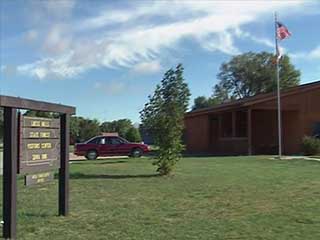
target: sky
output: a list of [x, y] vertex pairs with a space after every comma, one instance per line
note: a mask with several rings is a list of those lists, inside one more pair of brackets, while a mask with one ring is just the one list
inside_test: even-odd
[[186, 70], [184, 76], [192, 94], [190, 103], [191, 107], [194, 98], [201, 95], [209, 97], [212, 93], [212, 88], [218, 81], [216, 76], [222, 63], [228, 61], [235, 55], [250, 51], [256, 52], [265, 51], [274, 52], [274, 12], [277, 11], [279, 20], [287, 26], [293, 36], [280, 42], [282, 50], [291, 57], [292, 62], [301, 72], [301, 83], [307, 83], [320, 79], [320, 1], [191, 1], [139, 0], [135, 1], [69, 0], [44, 1], [36, 0], [23, 1], [13, 0], [0, 0], [0, 94], [23, 97], [75, 106], [77, 110], [77, 115], [97, 119], [101, 121], [110, 121], [122, 118], [128, 118], [135, 122], [139, 122], [139, 112], [167, 70], [174, 67], [181, 62]]

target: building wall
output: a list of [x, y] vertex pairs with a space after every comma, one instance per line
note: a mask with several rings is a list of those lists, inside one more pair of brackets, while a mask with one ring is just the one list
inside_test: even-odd
[[303, 126], [303, 134], [306, 135], [311, 135], [313, 134], [314, 126], [315, 123], [320, 122], [320, 89], [317, 91], [315, 91], [309, 94], [302, 96], [300, 100], [305, 102], [304, 103], [304, 107], [302, 112]]
[[[320, 89], [310, 91], [285, 97], [282, 98], [282, 116], [283, 152], [286, 154], [296, 154], [301, 153], [301, 145], [303, 136], [313, 134], [315, 123], [320, 122]], [[265, 110], [255, 110], [254, 111], [252, 122], [253, 126], [253, 146], [256, 154], [265, 153], [277, 153], [277, 148], [276, 151], [262, 151], [258, 144], [272, 144], [278, 147], [277, 132], [277, 110], [266, 110], [266, 107], [276, 109], [276, 101], [270, 101], [252, 106], [258, 109], [260, 108]]]
[[194, 117], [186, 118], [185, 121], [185, 125], [186, 129], [185, 134], [187, 151], [191, 153], [204, 153], [208, 152], [209, 136], [209, 120], [208, 115], [203, 115]]
[[214, 154], [221, 155], [247, 155], [248, 153], [248, 140], [244, 138], [230, 138], [226, 139], [219, 139], [216, 146], [209, 149], [211, 150], [210, 152]]
[[277, 114], [275, 110], [253, 110], [252, 113], [252, 154], [274, 154], [277, 146]]
[[202, 115], [191, 117], [185, 119], [185, 126], [186, 128], [185, 135], [187, 152], [200, 154], [203, 153], [208, 153], [218, 155], [243, 155], [248, 153], [248, 142], [246, 138], [220, 138], [219, 133], [216, 128], [217, 120], [217, 115], [211, 115], [206, 114]]
[[[285, 154], [296, 154], [301, 153], [301, 145], [303, 136], [313, 134], [315, 124], [320, 122], [320, 88], [309, 91], [300, 93], [282, 98], [282, 103], [283, 149]], [[220, 139], [212, 141], [212, 127], [210, 127], [210, 114], [206, 114], [185, 118], [186, 128], [186, 137], [187, 151], [194, 153], [201, 153], [206, 152], [225, 155], [246, 154], [247, 152], [248, 143], [246, 139]], [[277, 153], [278, 144], [277, 133], [277, 120], [276, 101], [274, 100], [250, 106], [252, 109], [252, 134], [253, 154], [273, 154]]]

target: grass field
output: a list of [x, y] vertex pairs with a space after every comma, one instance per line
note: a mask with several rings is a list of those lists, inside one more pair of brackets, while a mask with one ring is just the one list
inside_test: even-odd
[[207, 239], [268, 239], [273, 240], [320, 239], [320, 162], [294, 160], [288, 161], [271, 160], [266, 157], [231, 157], [227, 158], [184, 158], [179, 164], [173, 177], [159, 177], [154, 174], [154, 168], [148, 159], [119, 159], [75, 162], [71, 163], [70, 202], [70, 217], [57, 217], [57, 182], [26, 188], [20, 178], [18, 189], [18, 239], [134, 239], [138, 240]]

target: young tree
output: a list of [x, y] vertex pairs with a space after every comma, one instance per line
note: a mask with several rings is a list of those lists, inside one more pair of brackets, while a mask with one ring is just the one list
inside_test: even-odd
[[158, 167], [157, 171], [162, 175], [166, 175], [170, 173], [181, 156], [181, 152], [184, 148], [181, 140], [184, 127], [184, 114], [187, 109], [190, 96], [190, 92], [188, 86], [183, 77], [183, 68], [180, 63], [175, 69], [171, 69], [166, 72], [162, 80], [160, 85], [157, 85], [153, 95], [149, 97], [149, 101], [145, 105], [144, 109], [140, 113], [143, 126], [151, 132], [157, 145], [159, 146], [159, 150], [156, 162], [154, 164]]
[[[213, 97], [218, 99], [221, 102], [253, 96], [260, 93], [265, 93], [275, 91], [277, 86], [274, 62], [275, 58], [274, 54], [266, 52], [257, 53], [250, 52], [235, 56], [228, 62], [221, 65], [220, 72], [217, 76], [220, 82], [214, 86], [214, 92]], [[279, 64], [280, 84], [282, 89], [298, 85], [300, 81], [300, 71], [295, 69], [295, 68], [290, 62], [289, 56], [284, 55]]]

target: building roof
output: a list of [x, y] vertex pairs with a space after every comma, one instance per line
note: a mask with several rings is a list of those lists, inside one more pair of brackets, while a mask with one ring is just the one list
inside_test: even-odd
[[[237, 108], [241, 108], [250, 106], [256, 104], [261, 103], [272, 100], [275, 100], [277, 96], [276, 92], [272, 92], [270, 93], [258, 94], [258, 95], [251, 97], [244, 98], [242, 99], [229, 102], [206, 108], [201, 109], [192, 111], [186, 113], [186, 117], [191, 117], [204, 114], [217, 112], [229, 110]], [[320, 81], [319, 81], [314, 82], [300, 85], [299, 86], [291, 87], [285, 90], [281, 91], [281, 97], [284, 97], [297, 94], [304, 92], [309, 91], [320, 88]]]

